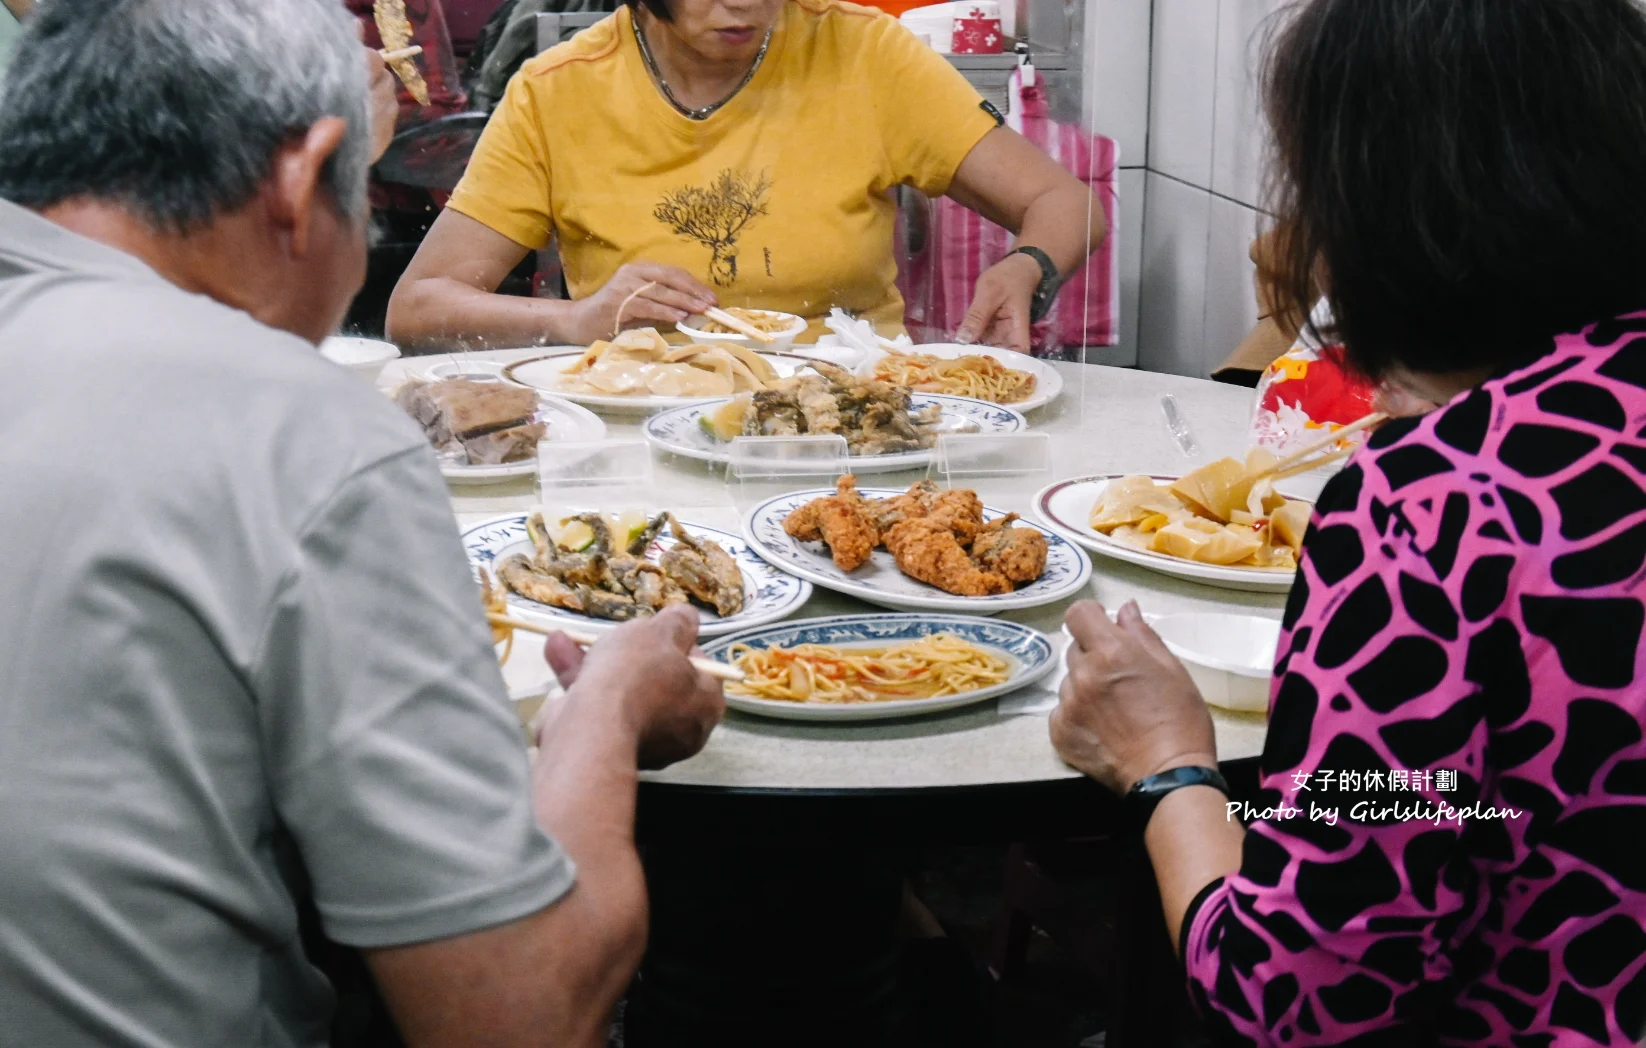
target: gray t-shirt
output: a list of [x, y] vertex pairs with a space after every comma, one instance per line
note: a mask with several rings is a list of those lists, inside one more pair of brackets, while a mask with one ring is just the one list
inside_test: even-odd
[[368, 383], [321, 358], [312, 345], [168, 283], [141, 262], [0, 200], [0, 1045], [323, 1045], [332, 994], [300, 949], [296, 900], [312, 898], [329, 937], [360, 948], [424, 941], [501, 924], [546, 907], [572, 886], [572, 863], [533, 822], [526, 757], [435, 462], [416, 426]]

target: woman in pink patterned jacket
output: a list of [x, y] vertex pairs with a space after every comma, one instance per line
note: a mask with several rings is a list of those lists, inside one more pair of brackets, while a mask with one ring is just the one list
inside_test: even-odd
[[1339, 338], [1353, 367], [1441, 407], [1382, 427], [1322, 493], [1284, 617], [1257, 803], [1238, 808], [1219, 793], [1213, 728], [1191, 681], [1129, 605], [1114, 624], [1092, 603], [1072, 609], [1070, 671], [1051, 734], [1064, 759], [1117, 791], [1130, 791], [1198, 1010], [1220, 1040], [1261, 1045], [1422, 1044], [1530, 1046], [1634, 1045], [1646, 1035], [1646, 471], [1646, 8], [1634, 0], [1315, 0], [1298, 6], [1274, 41], [1265, 83], [1279, 157], [1276, 204], [1292, 309], [1307, 310], [1310, 277], [1324, 277]]

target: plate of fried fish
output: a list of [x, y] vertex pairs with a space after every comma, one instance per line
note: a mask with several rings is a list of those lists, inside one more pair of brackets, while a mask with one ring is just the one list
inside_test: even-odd
[[744, 538], [703, 525], [681, 522], [667, 511], [654, 514], [585, 512], [549, 513], [539, 510], [496, 517], [467, 528], [461, 537], [476, 575], [497, 580], [511, 613], [534, 622], [589, 630], [648, 616], [671, 604], [688, 603], [700, 610], [702, 636], [716, 636], [779, 620], [797, 611], [813, 592], [810, 583], [777, 569], [755, 554]]
[[744, 530], [754, 551], [773, 565], [823, 587], [895, 610], [963, 611], [984, 614], [1048, 604], [1077, 595], [1089, 579], [1092, 566], [1084, 553], [1065, 537], [982, 504], [973, 490], [940, 488], [926, 480], [905, 489], [857, 488], [854, 475], [839, 479], [836, 488], [801, 491], [779, 496], [754, 507], [745, 517]]
[[858, 472], [886, 472], [928, 465], [939, 436], [950, 433], [1014, 433], [1029, 426], [1022, 413], [1005, 406], [963, 397], [912, 393], [907, 388], [854, 374], [827, 362], [813, 360], [806, 371], [777, 381], [771, 388], [720, 401], [683, 407], [653, 416], [644, 426], [645, 439], [659, 450], [710, 462], [728, 462], [732, 440], [742, 437], [842, 436]]

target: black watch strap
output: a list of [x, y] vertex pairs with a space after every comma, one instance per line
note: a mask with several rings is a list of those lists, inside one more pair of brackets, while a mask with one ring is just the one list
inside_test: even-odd
[[1146, 777], [1133, 784], [1125, 795], [1124, 803], [1139, 831], [1146, 826], [1155, 809], [1164, 797], [1175, 790], [1189, 786], [1204, 785], [1213, 787], [1228, 796], [1231, 789], [1217, 768], [1200, 766], [1175, 768]]
[[1031, 322], [1038, 322], [1046, 315], [1055, 299], [1062, 282], [1059, 270], [1048, 254], [1039, 248], [1031, 246], [1020, 246], [1013, 250], [1009, 255], [1022, 254], [1034, 259], [1041, 269], [1041, 279], [1031, 299]]

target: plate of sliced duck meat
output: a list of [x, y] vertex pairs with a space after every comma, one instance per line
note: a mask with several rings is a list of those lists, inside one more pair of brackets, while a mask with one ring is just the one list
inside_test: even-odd
[[591, 441], [604, 439], [605, 424], [586, 408], [507, 382], [472, 378], [451, 378], [429, 381], [414, 379], [397, 388], [394, 401], [422, 426], [439, 459], [443, 475], [452, 481], [483, 482], [531, 475], [535, 471], [538, 447], [540, 441]]
[[782, 619], [796, 612], [812, 594], [812, 585], [761, 560], [741, 536], [698, 524], [682, 523], [671, 513], [536, 512], [503, 515], [468, 528], [461, 537], [477, 577], [495, 579], [505, 593], [510, 613], [545, 624], [585, 630], [650, 616], [670, 604], [688, 603], [700, 610], [702, 636], [716, 636]]

